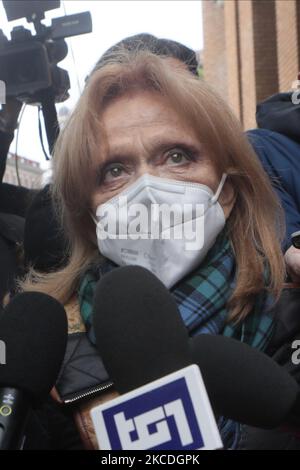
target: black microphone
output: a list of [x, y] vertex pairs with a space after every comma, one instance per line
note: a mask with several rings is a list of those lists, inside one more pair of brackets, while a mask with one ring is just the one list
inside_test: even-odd
[[298, 387], [296, 381], [270, 358], [261, 352], [236, 340], [220, 336], [202, 335], [189, 339], [175, 301], [163, 284], [149, 270], [136, 266], [119, 267], [107, 274], [98, 282], [94, 302], [94, 324], [97, 347], [108, 373], [113, 381], [118, 392], [123, 394], [191, 364], [197, 364], [202, 374], [209, 398], [216, 413], [246, 424], [263, 427], [274, 427], [284, 422], [289, 412], [297, 401]]
[[21, 448], [27, 420], [31, 409], [49, 394], [57, 378], [65, 353], [67, 338], [67, 320], [64, 308], [58, 301], [48, 295], [36, 292], [27, 292], [16, 295], [0, 315], [0, 338], [5, 346], [6, 354], [5, 364], [0, 364], [0, 450], [8, 449], [12, 450]]
[[125, 393], [165, 375], [191, 364], [188, 342], [188, 333], [180, 317], [175, 300], [169, 293], [163, 284], [147, 269], [137, 266], [127, 266], [118, 268], [107, 274], [98, 282], [95, 293], [94, 302], [94, 324], [97, 347], [110, 377], [113, 381], [119, 393]]
[[199, 367], [214, 410], [218, 414], [235, 420], [241, 423], [264, 428], [275, 428], [286, 421], [296, 402], [299, 388], [297, 383], [292, 376], [268, 356], [256, 349], [237, 340], [219, 335], [209, 335], [203, 334], [189, 339], [189, 343], [192, 359]]

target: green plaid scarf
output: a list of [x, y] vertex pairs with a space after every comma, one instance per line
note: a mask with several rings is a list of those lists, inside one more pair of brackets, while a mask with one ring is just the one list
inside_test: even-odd
[[[267, 346], [273, 331], [273, 320], [270, 308], [272, 300], [265, 292], [258, 296], [253, 311], [240, 323], [227, 323], [228, 313], [227, 304], [235, 285], [235, 261], [230, 242], [224, 230], [218, 237], [216, 242], [204, 260], [198, 268], [173, 287], [170, 291], [175, 298], [183, 321], [187, 328], [190, 336], [201, 334], [220, 334], [237, 339], [251, 346], [263, 351]], [[92, 306], [95, 287], [97, 282], [102, 275], [116, 267], [114, 263], [104, 259], [103, 263], [91, 267], [85, 274], [80, 283], [78, 294], [81, 314], [87, 329], [87, 333], [91, 342], [95, 344], [95, 338], [92, 323]], [[238, 441], [240, 425], [230, 420], [221, 418], [218, 424], [224, 444], [228, 448], [235, 448]]]

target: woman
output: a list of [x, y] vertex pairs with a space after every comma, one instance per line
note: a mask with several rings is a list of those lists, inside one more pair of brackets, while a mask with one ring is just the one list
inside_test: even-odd
[[[222, 334], [236, 338], [262, 350], [267, 347], [273, 328], [273, 321], [270, 306], [280, 295], [284, 278], [284, 264], [280, 246], [281, 214], [279, 203], [261, 166], [243, 134], [238, 122], [222, 99], [204, 83], [200, 81], [179, 63], [166, 57], [159, 57], [148, 51], [125, 51], [113, 57], [91, 75], [82, 96], [59, 137], [55, 147], [54, 194], [64, 225], [70, 239], [70, 257], [67, 265], [59, 271], [43, 274], [32, 271], [22, 285], [22, 289], [46, 292], [55, 297], [66, 306], [71, 332], [88, 330], [90, 342], [94, 341], [92, 326], [92, 302], [94, 286], [104, 272], [118, 265], [116, 254], [122, 247], [117, 239], [109, 247], [100, 236], [99, 214], [102, 208], [124, 196], [130, 197], [138, 187], [144, 203], [149, 207], [149, 190], [155, 193], [157, 187], [169, 198], [175, 186], [184, 196], [182, 200], [196, 203], [195, 193], [206, 208], [204, 219], [204, 241], [192, 254], [180, 251], [174, 240], [164, 240], [163, 250], [158, 239], [156, 247], [166, 256], [168, 263], [179, 259], [176, 275], [165, 273], [159, 259], [152, 253], [155, 267], [159, 266], [158, 274], [177, 301], [179, 309], [190, 335], [205, 333]], [[220, 420], [219, 425], [226, 448], [236, 448], [239, 440], [240, 426], [228, 420]], [[187, 187], [195, 190], [191, 200]], [[129, 264], [129, 260], [122, 259], [122, 264]]]

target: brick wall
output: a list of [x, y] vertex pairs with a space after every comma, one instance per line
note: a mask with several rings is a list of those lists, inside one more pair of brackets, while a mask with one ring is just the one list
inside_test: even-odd
[[238, 3], [239, 19], [239, 40], [240, 44], [241, 66], [242, 111], [241, 112], [242, 122], [245, 128], [250, 128], [254, 126], [255, 120], [256, 90], [255, 63], [254, 36], [252, 10], [252, 0], [244, 0]]
[[300, 68], [299, 59], [299, 28], [299, 2], [296, 0], [276, 0], [276, 13], [277, 35], [278, 62], [279, 80], [279, 87], [280, 91], [286, 91], [290, 89], [293, 81], [297, 79], [297, 75]]
[[225, 30], [225, 43], [226, 55], [227, 77], [227, 94], [228, 102], [238, 118], [242, 120], [242, 101], [241, 78], [241, 59], [240, 54], [239, 31], [239, 14], [237, 1], [229, 0], [224, 3], [224, 19], [226, 27]]
[[222, 2], [216, 2], [212, 0], [203, 0], [204, 46], [204, 78], [218, 90], [228, 101], [237, 116], [242, 122], [245, 129], [256, 126], [255, 117], [256, 103], [277, 92], [289, 90], [300, 69], [300, 0], [226, 0]]
[[204, 79], [223, 95], [226, 100], [227, 97], [227, 72], [226, 57], [225, 40], [224, 17], [224, 7], [220, 2], [216, 2], [213, 0], [206, 0], [202, 2], [204, 33], [204, 50], [203, 57]]
[[278, 91], [278, 60], [277, 56], [276, 29], [276, 7], [275, 2], [268, 0], [256, 0], [252, 3], [253, 7], [254, 42], [255, 58], [256, 94], [257, 103]]

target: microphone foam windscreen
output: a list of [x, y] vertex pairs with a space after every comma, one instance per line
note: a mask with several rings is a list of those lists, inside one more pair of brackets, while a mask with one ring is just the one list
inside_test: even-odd
[[200, 335], [190, 339], [190, 349], [193, 360], [200, 368], [210, 400], [215, 411], [219, 414], [253, 426], [271, 428], [278, 426], [284, 421], [297, 398], [298, 386], [296, 382], [287, 372], [268, 356], [258, 350], [236, 340], [218, 335]]
[[94, 301], [94, 324], [97, 347], [105, 366], [119, 393], [124, 393], [164, 376], [189, 364], [188, 335], [177, 308], [176, 302], [159, 279], [146, 269], [138, 266], [127, 266], [115, 269], [101, 278], [97, 285]]
[[64, 357], [67, 339], [67, 320], [64, 308], [58, 301], [46, 294], [35, 292], [25, 292], [14, 297], [0, 315], [0, 339], [4, 341], [6, 352], [6, 364], [0, 365], [0, 387], [10, 386], [26, 392], [35, 399], [39, 399], [47, 395], [55, 383]]

